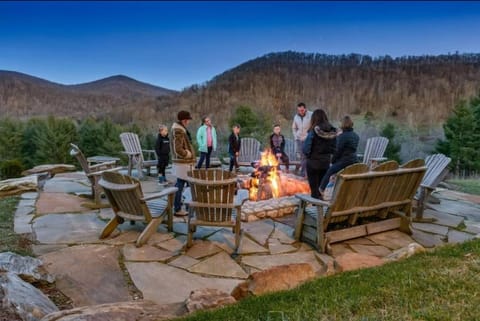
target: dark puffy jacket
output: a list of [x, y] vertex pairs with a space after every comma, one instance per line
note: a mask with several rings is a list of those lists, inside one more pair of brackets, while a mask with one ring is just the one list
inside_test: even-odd
[[332, 159], [332, 163], [350, 163], [352, 164], [357, 162], [357, 149], [359, 141], [359, 136], [351, 129], [345, 129], [342, 134], [337, 137], [337, 141], [336, 150], [334, 154]]
[[304, 143], [303, 148], [303, 153], [305, 154], [308, 161], [314, 161], [317, 168], [328, 168], [330, 164], [332, 155], [335, 151], [336, 141], [336, 129], [330, 125], [326, 125], [321, 128], [318, 126], [308, 132], [307, 137]]
[[158, 133], [156, 142], [155, 151], [156, 153], [158, 158], [164, 158], [168, 159], [169, 158], [170, 150], [170, 141], [168, 135], [164, 137]]

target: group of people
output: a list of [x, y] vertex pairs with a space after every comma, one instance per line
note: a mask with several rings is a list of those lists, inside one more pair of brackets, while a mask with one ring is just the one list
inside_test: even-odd
[[[353, 130], [353, 122], [349, 116], [344, 116], [341, 122], [340, 129], [335, 128], [329, 121], [324, 109], [317, 109], [313, 112], [308, 111], [304, 103], [299, 103], [292, 124], [292, 128], [297, 150], [301, 159], [300, 176], [307, 178], [311, 191], [311, 197], [321, 199], [330, 177], [342, 169], [357, 162], [356, 152], [358, 147], [359, 137]], [[181, 201], [183, 190], [187, 182], [187, 172], [193, 168], [201, 168], [205, 162], [206, 169], [210, 167], [211, 153], [217, 149], [217, 133], [209, 117], [203, 117], [201, 126], [197, 129], [196, 138], [200, 155], [197, 163], [191, 135], [187, 127], [192, 118], [189, 112], [181, 110], [177, 115], [177, 121], [171, 126], [171, 139], [166, 125], [160, 125], [155, 149], [157, 154], [158, 161], [157, 165], [159, 184], [164, 185], [168, 184], [165, 173], [171, 153], [172, 157], [172, 173], [177, 179], [175, 186], [179, 189], [175, 195], [174, 208], [176, 216], [188, 215], [181, 208]], [[272, 133], [269, 138], [271, 152], [284, 164], [287, 172], [289, 167], [289, 158], [285, 151], [285, 137], [281, 133], [280, 124], [274, 124]], [[238, 170], [239, 166], [237, 161], [241, 147], [240, 126], [234, 125], [228, 140], [230, 161], [229, 170]]]
[[[192, 137], [187, 127], [192, 117], [188, 111], [180, 111], [177, 115], [177, 121], [172, 124], [171, 131], [171, 142], [169, 135], [167, 126], [163, 124], [159, 126], [159, 132], [157, 137], [155, 149], [158, 161], [157, 165], [159, 185], [168, 185], [165, 173], [166, 168], [168, 165], [171, 151], [172, 157], [172, 173], [177, 179], [175, 186], [179, 189], [175, 195], [174, 204], [175, 216], [184, 216], [188, 213], [181, 209], [182, 194], [187, 181], [188, 171], [192, 169], [196, 161], [196, 156], [192, 141]], [[217, 136], [215, 127], [213, 126], [209, 117], [202, 117], [202, 125], [198, 128], [196, 136], [200, 156], [195, 168], [202, 168], [204, 161], [206, 169], [210, 167], [210, 161], [212, 152], [217, 149]], [[234, 166], [238, 170], [238, 165], [237, 160], [241, 146], [240, 131], [240, 125], [234, 125], [229, 140], [230, 170], [231, 172]]]
[[301, 166], [300, 175], [307, 178], [311, 192], [311, 196], [318, 199], [322, 199], [327, 185], [331, 177], [344, 168], [357, 162], [357, 149], [359, 141], [359, 137], [353, 130], [353, 120], [348, 116], [344, 116], [341, 122], [339, 129], [335, 128], [329, 121], [325, 111], [322, 109], [317, 109], [312, 112], [307, 110], [304, 103], [297, 104], [297, 113], [294, 118], [292, 125], [292, 129], [297, 145], [297, 151], [301, 151]]

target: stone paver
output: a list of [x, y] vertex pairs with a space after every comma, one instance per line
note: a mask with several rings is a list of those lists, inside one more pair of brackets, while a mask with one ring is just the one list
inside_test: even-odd
[[480, 209], [480, 205], [470, 203], [448, 200], [442, 199], [440, 204], [428, 204], [429, 207], [437, 211], [448, 213], [454, 215], [460, 216], [472, 221], [480, 222], [480, 217], [479, 213]]
[[47, 193], [75, 193], [82, 194], [91, 195], [91, 189], [90, 184], [88, 180], [82, 181], [72, 181], [68, 179], [54, 179], [46, 181], [43, 191]]
[[105, 223], [99, 220], [95, 212], [88, 212], [90, 213], [74, 214], [51, 214], [38, 217], [33, 221], [33, 229], [36, 235], [38, 242], [44, 244], [67, 244], [90, 243], [100, 243], [99, 236], [104, 227]]
[[243, 223], [242, 226], [245, 234], [247, 234], [259, 244], [262, 245], [266, 245], [268, 239], [274, 229], [274, 224], [269, 218], [264, 220], [246, 223]]
[[215, 243], [204, 241], [195, 241], [192, 247], [187, 250], [186, 254], [191, 257], [196, 259], [200, 259], [209, 256], [211, 256], [221, 251], [222, 251], [222, 249], [214, 244]]
[[15, 216], [14, 221], [14, 232], [17, 234], [28, 234], [33, 232], [31, 222], [34, 218], [34, 215], [26, 215], [22, 216]]
[[341, 271], [349, 271], [358, 269], [365, 268], [373, 267], [383, 265], [386, 261], [382, 259], [375, 256], [363, 254], [355, 253], [345, 253], [336, 258], [336, 264]]
[[194, 273], [210, 275], [223, 277], [228, 278], [237, 278], [246, 279], [248, 275], [228, 254], [223, 251], [195, 265], [191, 266], [188, 270]]
[[376, 244], [372, 241], [364, 237], [360, 237], [362, 238], [350, 239], [352, 240], [346, 240], [345, 243], [350, 245], [351, 244], [368, 245], [374, 245]]
[[184, 269], [187, 269], [196, 264], [200, 262], [200, 260], [195, 259], [187, 255], [182, 255], [177, 258], [169, 262], [168, 264], [172, 266]]
[[181, 236], [171, 239], [168, 240], [164, 242], [160, 242], [155, 245], [157, 246], [171, 252], [177, 252], [182, 250], [186, 245], [186, 236], [182, 235]]
[[22, 199], [37, 199], [39, 195], [39, 193], [37, 192], [26, 192], [28, 193], [23, 193], [21, 196]]
[[241, 262], [246, 265], [262, 270], [264, 270], [275, 266], [282, 265], [286, 265], [294, 263], [307, 263], [311, 265], [313, 269], [317, 272], [322, 270], [322, 266], [320, 265], [313, 252], [309, 251], [310, 252], [299, 252], [293, 253], [272, 255], [268, 256], [262, 255], [254, 255], [242, 257]]
[[357, 253], [361, 254], [374, 256], [379, 257], [384, 257], [390, 254], [392, 251], [386, 247], [379, 245], [373, 245], [353, 244], [349, 244], [350, 247]]
[[126, 261], [148, 262], [152, 262], [157, 261], [164, 262], [173, 257], [175, 255], [171, 252], [167, 251], [151, 246], [147, 244], [142, 246], [143, 247], [138, 248], [133, 244], [127, 244], [122, 248], [122, 252]]
[[[233, 253], [235, 245], [235, 237], [233, 233], [229, 230], [224, 229], [224, 230], [214, 234], [207, 239], [213, 242], [229, 254]], [[249, 254], [268, 253], [269, 250], [252, 240], [245, 234], [240, 237], [240, 243], [237, 253], [244, 255]]]
[[422, 245], [423, 247], [427, 248], [431, 248], [445, 244], [444, 240], [445, 238], [446, 237], [437, 234], [433, 234], [414, 229], [413, 228], [411, 237], [418, 243]]
[[427, 218], [434, 218], [436, 219], [433, 223], [437, 225], [441, 225], [454, 228], [458, 228], [463, 222], [464, 224], [464, 218], [458, 216], [431, 210], [429, 209], [428, 209], [424, 211], [424, 217]]
[[412, 222], [412, 227], [415, 229], [434, 234], [443, 235], [441, 236], [446, 236], [449, 230], [450, 229], [446, 226], [438, 225], [431, 223], [418, 223], [414, 222], [413, 224]]
[[87, 199], [72, 195], [64, 193], [41, 193], [39, 198], [36, 204], [36, 211], [37, 215], [40, 215], [54, 213], [68, 213], [77, 212], [88, 211], [89, 209], [81, 205], [87, 201]]
[[473, 239], [475, 235], [456, 230], [450, 230], [448, 233], [448, 243], [460, 243]]
[[297, 250], [298, 249], [289, 244], [285, 244], [281, 243], [278, 239], [269, 239], [268, 245], [270, 253], [273, 254], [289, 253]]
[[71, 298], [75, 307], [131, 300], [123, 274], [118, 262], [119, 253], [116, 247], [105, 245], [81, 245], [67, 248], [41, 256], [40, 259], [44, 262], [44, 266], [49, 273], [55, 276], [57, 288], [70, 298]]
[[354, 252], [351, 247], [347, 244], [343, 243], [334, 243], [336, 244], [331, 244], [332, 256], [335, 257], [339, 256], [346, 253], [352, 253]]
[[201, 276], [167, 265], [160, 263], [141, 263], [127, 262], [125, 263], [132, 280], [137, 288], [142, 292], [144, 299], [153, 301], [159, 304], [182, 302], [188, 297], [193, 290], [205, 288], [214, 288], [229, 293], [243, 280], [208, 277]]
[[25, 207], [31, 207], [35, 206], [36, 200], [37, 199], [21, 199], [18, 204], [17, 206], [18, 208]]
[[31, 206], [24, 206], [20, 207], [19, 205], [16, 210], [14, 216], [15, 217], [19, 217], [26, 216], [32, 214], [35, 210], [35, 208]]
[[367, 238], [379, 245], [382, 245], [390, 249], [395, 250], [399, 248], [404, 247], [413, 242], [413, 239], [409, 236], [397, 230], [392, 230], [394, 231], [389, 231], [382, 233], [367, 236]]
[[466, 221], [464, 222], [466, 226], [466, 227], [464, 231], [468, 233], [475, 234], [480, 234], [480, 223], [476, 222]]

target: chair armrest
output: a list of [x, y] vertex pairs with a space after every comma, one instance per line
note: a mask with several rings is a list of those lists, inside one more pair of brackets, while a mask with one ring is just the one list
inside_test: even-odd
[[123, 154], [127, 154], [128, 156], [132, 156], [139, 155], [139, 153], [135, 152], [130, 152], [122, 151]]
[[430, 190], [431, 191], [435, 190], [436, 188], [432, 186], [423, 184], [420, 184], [420, 187], [426, 189]]
[[107, 161], [109, 162], [104, 162], [89, 166], [90, 170], [95, 170], [99, 168], [111, 166], [115, 166], [116, 165], [116, 161]]
[[305, 194], [296, 194], [295, 197], [301, 200], [307, 202], [305, 203], [310, 203], [316, 205], [326, 206], [330, 206], [332, 204], [329, 202], [314, 198], [309, 195]]
[[87, 177], [96, 176], [100, 176], [105, 172], [118, 171], [122, 169], [122, 167], [114, 167], [116, 168], [111, 168], [100, 171], [94, 172], [87, 174], [86, 175]]
[[235, 197], [234, 203], [236, 207], [241, 206], [245, 203], [244, 202], [248, 200], [249, 198], [249, 194], [248, 190], [244, 189], [240, 189], [237, 191], [237, 195]]
[[146, 201], [153, 199], [160, 198], [177, 192], [179, 188], [175, 187], [168, 187], [170, 188], [166, 188], [160, 192], [148, 195], [141, 198], [141, 200]]
[[[157, 160], [157, 156], [155, 150], [142, 150], [142, 154], [143, 153], [147, 155], [146, 160]], [[153, 158], [152, 156], [153, 154]]]

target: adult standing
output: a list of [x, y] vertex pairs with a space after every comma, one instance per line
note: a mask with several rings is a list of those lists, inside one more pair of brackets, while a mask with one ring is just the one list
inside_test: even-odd
[[358, 162], [357, 153], [357, 149], [359, 141], [359, 137], [353, 130], [353, 126], [354, 124], [351, 118], [348, 115], [343, 117], [341, 124], [342, 133], [337, 137], [337, 141], [335, 153], [333, 155], [332, 160], [332, 164], [323, 178], [320, 184], [320, 192], [323, 193], [328, 183], [330, 176], [338, 172], [344, 168], [348, 166]]
[[306, 105], [302, 102], [297, 105], [297, 112], [293, 119], [292, 126], [293, 137], [294, 137], [296, 144], [296, 151], [298, 155], [299, 153], [301, 163], [300, 172], [300, 176], [305, 177], [306, 163], [306, 158], [303, 152], [303, 145], [305, 140], [307, 136], [307, 133], [310, 127], [311, 121], [312, 112], [307, 110]]
[[303, 152], [306, 156], [307, 161], [306, 168], [308, 181], [311, 191], [311, 196], [314, 198], [320, 199], [320, 194], [319, 189], [321, 181], [329, 168], [332, 156], [335, 151], [336, 141], [336, 130], [330, 123], [324, 110], [320, 109], [316, 109], [312, 114], [311, 123], [303, 148]]
[[187, 212], [181, 209], [182, 194], [184, 187], [187, 182], [186, 180], [188, 171], [192, 170], [195, 163], [195, 153], [192, 145], [192, 141], [190, 133], [187, 128], [187, 126], [192, 118], [189, 112], [181, 110], [177, 115], [177, 119], [178, 121], [173, 124], [171, 129], [172, 133], [171, 137], [172, 163], [172, 173], [177, 177], [176, 186], [178, 190], [175, 195], [174, 206], [175, 216], [184, 216], [188, 214]]
[[202, 117], [202, 124], [197, 131], [197, 135], [196, 135], [198, 146], [200, 153], [200, 157], [198, 162], [196, 168], [201, 168], [205, 160], [205, 166], [207, 169], [210, 167], [210, 163], [211, 153], [217, 149], [217, 137], [215, 129], [211, 123], [211, 119], [208, 117]]

